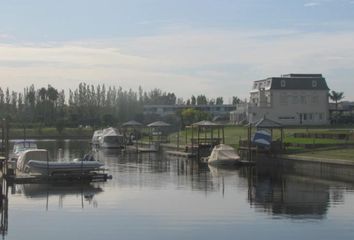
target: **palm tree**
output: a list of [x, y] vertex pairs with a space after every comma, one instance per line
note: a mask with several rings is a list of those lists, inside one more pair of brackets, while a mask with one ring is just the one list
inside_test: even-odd
[[[344, 93], [342, 92], [337, 92], [332, 90], [329, 95], [329, 98], [333, 101], [335, 102], [335, 108], [336, 112], [337, 114], [338, 113], [338, 103], [340, 100], [344, 99]], [[336, 116], [335, 119], [336, 124], [337, 122], [338, 114], [334, 115]]]
[[329, 95], [330, 99], [335, 102], [336, 110], [337, 112], [338, 108], [338, 102], [343, 99], [344, 99], [344, 93], [342, 92], [337, 92], [332, 90]]

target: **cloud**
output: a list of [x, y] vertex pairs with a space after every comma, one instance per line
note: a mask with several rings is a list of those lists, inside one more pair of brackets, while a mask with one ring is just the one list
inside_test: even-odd
[[[50, 84], [59, 88], [75, 88], [79, 82], [84, 81], [90, 84], [105, 83], [111, 85], [119, 85], [125, 88], [137, 89], [139, 85], [148, 90], [156, 87], [168, 91], [174, 91], [178, 96], [189, 97], [193, 94], [206, 94], [213, 97], [224, 96], [225, 100], [234, 95], [244, 98], [248, 96], [248, 92], [253, 80], [289, 73], [322, 73], [326, 76], [333, 76], [343, 69], [348, 71], [348, 77], [341, 75], [341, 79], [329, 79], [329, 84], [342, 89], [351, 88], [350, 72], [354, 76], [354, 71], [350, 70], [354, 64], [354, 33], [350, 32], [326, 33], [309, 33], [284, 30], [273, 30], [253, 31], [247, 30], [186, 29], [176, 32], [166, 32], [151, 36], [109, 39], [85, 40], [74, 42], [34, 44], [0, 44], [0, 81], [2, 86], [20, 89], [33, 83], [39, 86]], [[351, 93], [345, 94], [349, 98]]]
[[305, 7], [313, 7], [318, 6], [321, 4], [318, 2], [307, 2], [309, 3], [305, 3], [304, 6]]

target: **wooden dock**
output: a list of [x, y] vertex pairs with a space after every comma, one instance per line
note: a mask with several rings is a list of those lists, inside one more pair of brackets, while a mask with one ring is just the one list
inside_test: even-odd
[[193, 158], [197, 156], [195, 155], [197, 154], [188, 152], [174, 151], [166, 151], [167, 154], [171, 156], [181, 157], [188, 158]]
[[65, 182], [77, 182], [81, 181], [90, 182], [104, 182], [113, 177], [105, 173], [101, 173], [95, 172], [80, 174], [82, 173], [68, 174], [60, 174], [48, 176], [49, 175], [31, 174], [19, 172], [15, 172], [17, 173], [13, 175], [8, 175], [4, 178], [11, 183], [21, 184], [34, 183], [42, 183]]
[[129, 152], [129, 153], [133, 152], [144, 153], [154, 153], [158, 152], [158, 150], [153, 148], [145, 147], [128, 146], [127, 146], [125, 150], [125, 152]]

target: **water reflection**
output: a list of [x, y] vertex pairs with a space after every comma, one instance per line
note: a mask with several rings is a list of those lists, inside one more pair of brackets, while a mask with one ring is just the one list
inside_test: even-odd
[[[228, 230], [234, 234], [237, 227], [239, 232], [243, 231], [242, 227], [247, 226], [262, 228], [258, 223], [270, 225], [274, 219], [286, 219], [312, 220], [326, 222], [334, 205], [340, 205], [350, 209], [351, 204], [345, 201], [349, 189], [353, 189], [353, 182], [342, 182], [337, 180], [336, 176], [325, 178], [303, 173], [276, 165], [222, 169], [214, 167], [188, 159], [169, 157], [162, 153], [144, 153], [140, 154], [115, 150], [94, 151], [95, 158], [105, 163], [113, 179], [103, 184], [47, 185], [16, 185], [13, 194], [20, 200], [17, 207], [25, 202], [29, 204], [45, 204], [47, 209], [51, 206], [59, 207], [60, 211], [66, 212], [65, 203], [75, 201], [80, 203], [75, 208], [83, 208], [85, 217], [91, 215], [96, 216], [102, 214], [107, 221], [105, 225], [100, 222], [90, 222], [106, 230], [118, 234], [117, 225], [112, 226], [111, 222], [119, 221], [122, 226], [119, 233], [126, 231], [131, 234], [141, 228], [147, 236], [155, 236], [157, 230], [167, 230], [168, 234], [156, 239], [164, 239], [168, 236], [184, 233], [180, 231], [192, 232], [196, 229], [201, 232], [211, 229], [219, 233]], [[42, 147], [49, 149], [53, 157], [57, 157], [61, 159], [74, 159], [91, 150], [87, 141], [44, 141], [37, 144]], [[8, 207], [8, 198], [4, 192], [2, 206]], [[7, 231], [7, 219], [0, 228]], [[8, 214], [6, 210], [1, 213], [6, 219]], [[49, 214], [57, 215], [48, 209]], [[124, 238], [128, 235], [118, 235]], [[91, 210], [97, 210], [94, 214]]]
[[98, 205], [96, 199], [95, 201], [95, 196], [103, 191], [101, 187], [90, 184], [82, 183], [74, 183], [69, 185], [67, 184], [29, 184], [17, 185], [15, 186], [16, 190], [16, 194], [21, 194], [27, 198], [38, 199], [46, 199], [48, 203], [49, 196], [50, 198], [55, 196], [59, 198], [59, 207], [63, 207], [64, 199], [67, 197], [76, 196], [80, 196], [82, 201], [82, 207], [84, 207], [84, 200], [95, 207], [99, 206]]

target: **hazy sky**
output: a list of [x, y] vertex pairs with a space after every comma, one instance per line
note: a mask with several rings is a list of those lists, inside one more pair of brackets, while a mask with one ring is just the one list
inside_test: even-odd
[[18, 90], [33, 83], [37, 87], [51, 85], [60, 89], [76, 88], [81, 81], [90, 84], [104, 83], [137, 90], [140, 85], [146, 90], [160, 88], [165, 91], [172, 91], [182, 98], [203, 93], [210, 97], [223, 96], [226, 102], [232, 96], [247, 97], [253, 80], [289, 73], [322, 73], [326, 78], [330, 89], [344, 92], [347, 100], [354, 100], [354, 0], [189, 0], [132, 0], [126, 1], [112, 0], [0, 0], [0, 86]]

